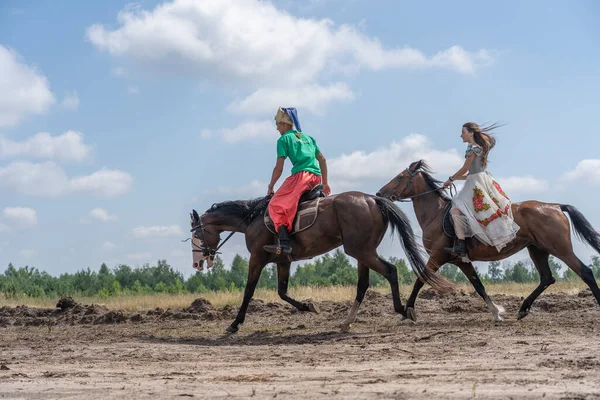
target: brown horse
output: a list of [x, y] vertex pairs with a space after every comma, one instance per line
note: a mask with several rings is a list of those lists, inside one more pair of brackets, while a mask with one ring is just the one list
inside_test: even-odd
[[[533, 302], [546, 288], [555, 282], [548, 263], [549, 255], [553, 255], [564, 262], [570, 268], [588, 285], [600, 305], [600, 290], [590, 268], [577, 258], [573, 251], [568, 218], [562, 212], [566, 212], [570, 215], [576, 235], [591, 245], [595, 250], [600, 252], [600, 235], [575, 207], [568, 205], [545, 203], [537, 201], [526, 201], [512, 204], [513, 218], [520, 228], [515, 239], [499, 252], [495, 248], [471, 240], [467, 241], [468, 259], [474, 261], [492, 261], [505, 259], [526, 247], [540, 275], [540, 284], [524, 301], [518, 314], [518, 320], [529, 314]], [[446, 235], [443, 229], [444, 210], [451, 200], [442, 191], [441, 182], [434, 179], [427, 164], [422, 160], [412, 164], [377, 192], [377, 195], [393, 200], [412, 199], [414, 210], [418, 221], [423, 231], [423, 239], [426, 249], [430, 256], [427, 266], [435, 271], [446, 263], [451, 263], [460, 268], [472, 284], [477, 292], [486, 302], [496, 321], [502, 320], [499, 314], [505, 310], [493, 303], [487, 294], [471, 262], [465, 262], [444, 251], [444, 247], [452, 247], [453, 239]], [[414, 303], [423, 284], [417, 281], [407, 302], [407, 317], [415, 321]]]
[[[313, 226], [291, 236], [292, 255], [295, 260], [311, 258], [325, 253], [343, 245], [345, 253], [358, 260], [358, 282], [355, 302], [347, 318], [340, 326], [344, 330], [348, 330], [355, 317], [369, 284], [369, 268], [386, 277], [390, 284], [395, 312], [405, 315], [400, 297], [396, 267], [379, 256], [376, 251], [390, 223], [393, 231], [397, 230], [412, 268], [420, 279], [442, 291], [450, 289], [451, 285], [427, 268], [407, 217], [392, 201], [359, 192], [347, 192], [324, 198], [319, 202], [319, 215]], [[278, 275], [278, 293], [281, 298], [301, 311], [319, 312], [314, 305], [300, 302], [288, 296], [287, 292], [291, 261], [286, 255], [277, 255], [265, 252], [262, 246], [275, 243], [276, 238], [265, 226], [262, 216], [268, 204], [269, 197], [245, 201], [231, 201], [215, 204], [200, 217], [194, 209], [191, 215], [193, 258], [194, 268], [201, 268], [205, 260], [210, 266], [218, 248], [221, 233], [225, 231], [245, 233], [247, 247], [250, 253], [248, 278], [242, 304], [235, 319], [226, 331], [238, 332], [238, 325], [244, 322], [247, 309], [264, 266], [276, 262]]]

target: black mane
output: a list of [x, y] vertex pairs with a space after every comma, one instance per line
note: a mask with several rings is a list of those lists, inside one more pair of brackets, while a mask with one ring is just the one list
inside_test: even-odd
[[227, 201], [213, 204], [205, 213], [208, 214], [215, 212], [220, 212], [229, 216], [238, 218], [248, 223], [254, 220], [258, 215], [263, 215], [268, 205], [269, 201], [264, 197], [257, 198], [248, 200], [243, 200]]
[[443, 187], [443, 182], [436, 179], [431, 175], [433, 172], [429, 165], [423, 160], [415, 162], [408, 168], [415, 173], [417, 172], [421, 172], [424, 179], [427, 184], [431, 190], [435, 190], [434, 194], [435, 193], [439, 195], [443, 199], [447, 201], [451, 201], [451, 198], [446, 194], [444, 190], [437, 190]]

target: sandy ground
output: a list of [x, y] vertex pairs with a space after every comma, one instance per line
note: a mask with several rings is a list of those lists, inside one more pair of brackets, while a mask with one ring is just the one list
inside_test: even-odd
[[519, 398], [579, 399], [600, 398], [600, 309], [587, 290], [576, 295], [544, 294], [534, 306], [532, 314], [518, 323], [515, 318], [521, 299], [513, 296], [495, 295], [492, 300], [506, 308], [505, 321], [495, 324], [479, 296], [463, 292], [442, 296], [426, 290], [417, 302], [418, 324], [400, 323], [399, 315], [393, 313], [391, 297], [369, 291], [350, 333], [341, 333], [336, 326], [346, 315], [352, 302], [320, 302], [321, 314], [298, 313], [288, 305], [254, 301], [239, 333], [230, 336], [223, 333], [235, 314], [236, 307], [214, 309], [208, 302], [198, 301], [185, 310], [152, 310], [137, 314], [113, 311], [94, 305], [79, 305], [63, 310], [10, 307], [0, 308], [0, 398], [15, 399], [210, 398], [398, 398]]

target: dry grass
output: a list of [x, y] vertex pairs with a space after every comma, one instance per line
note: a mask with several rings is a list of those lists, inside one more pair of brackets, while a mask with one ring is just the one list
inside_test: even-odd
[[[157, 307], [164, 308], [181, 308], [189, 306], [196, 298], [202, 297], [208, 300], [216, 307], [222, 307], [229, 304], [236, 306], [241, 303], [244, 291], [224, 292], [212, 292], [200, 294], [190, 294], [172, 295], [164, 294], [125, 296], [120, 296], [106, 299], [98, 297], [79, 297], [74, 300], [84, 304], [102, 304], [111, 309], [118, 309], [130, 311], [136, 311], [152, 309]], [[327, 300], [336, 301], [343, 301], [352, 300], [356, 293], [356, 287], [305, 287], [293, 288], [289, 291], [291, 296], [298, 299], [311, 299], [317, 301]], [[499, 283], [486, 285], [486, 290], [490, 295], [501, 294], [520, 296], [528, 296], [538, 284]], [[0, 297], [0, 306], [9, 306], [26, 305], [32, 307], [54, 308], [57, 301], [56, 297], [40, 299], [35, 298], [7, 299]], [[560, 292], [564, 293], [575, 294], [588, 287], [581, 280], [571, 282], [559, 282], [549, 287], [544, 293], [555, 293]], [[254, 298], [270, 302], [282, 302], [275, 290], [256, 290]], [[400, 288], [403, 298], [407, 298], [412, 288], [405, 285]], [[389, 287], [370, 288], [385, 295], [390, 292]], [[472, 292], [472, 285], [458, 285], [456, 289]]]

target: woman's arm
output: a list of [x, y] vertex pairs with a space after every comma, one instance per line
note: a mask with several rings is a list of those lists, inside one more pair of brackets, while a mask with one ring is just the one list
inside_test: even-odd
[[473, 161], [477, 156], [478, 155], [474, 153], [467, 157], [463, 166], [445, 182], [443, 186], [445, 187], [449, 187], [452, 183], [452, 181], [461, 179], [466, 179], [467, 174], [468, 176], [468, 171]]

